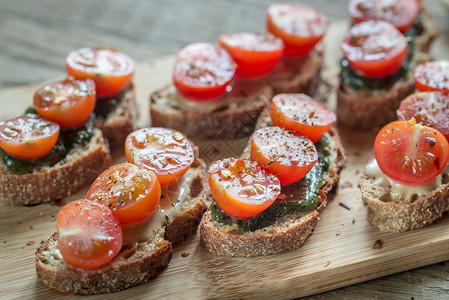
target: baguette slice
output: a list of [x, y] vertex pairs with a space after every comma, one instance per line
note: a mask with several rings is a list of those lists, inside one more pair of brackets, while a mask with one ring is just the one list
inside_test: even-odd
[[419, 228], [430, 224], [441, 217], [443, 213], [449, 211], [449, 174], [446, 169], [441, 175], [441, 181], [425, 195], [413, 194], [409, 200], [394, 200], [391, 196], [391, 185], [382, 183], [370, 176], [364, 173], [361, 178], [358, 185], [361, 191], [362, 199], [367, 206], [368, 212], [367, 217], [369, 222], [377, 227], [383, 232], [402, 232]]
[[420, 29], [416, 38], [414, 42], [416, 48], [424, 52], [430, 52], [430, 47], [433, 41], [438, 35], [438, 29], [437, 25], [435, 21], [428, 11], [425, 6], [421, 6], [420, 11]]
[[[327, 204], [326, 199], [318, 204], [318, 208], [309, 212], [299, 213], [300, 212], [290, 213], [274, 222], [275, 223], [262, 229], [247, 233], [237, 232], [222, 224], [218, 224], [212, 220], [211, 212], [210, 208], [206, 211], [200, 224], [200, 241], [203, 247], [208, 251], [216, 255], [244, 257], [249, 257], [273, 254], [284, 252], [293, 249], [299, 248], [311, 234], [319, 219], [319, 213]], [[327, 195], [337, 187], [340, 172], [343, 166], [345, 156], [344, 151], [339, 139], [338, 133], [332, 128], [328, 134], [331, 136], [330, 155], [332, 156], [330, 168], [321, 191]], [[261, 115], [256, 125], [256, 129], [264, 127], [270, 122], [269, 110], [267, 109]], [[281, 192], [287, 195], [293, 194], [293, 199], [302, 192], [292, 188], [292, 186], [283, 186]], [[242, 154], [242, 158], [250, 158], [250, 143]]]
[[138, 227], [137, 231], [143, 230], [140, 237], [131, 239], [121, 250], [117, 257], [107, 264], [97, 269], [85, 270], [73, 267], [65, 262], [58, 249], [56, 232], [37, 249], [35, 259], [37, 276], [39, 280], [48, 286], [65, 293], [84, 294], [98, 294], [118, 291], [144, 283], [153, 277], [159, 271], [166, 268], [172, 257], [172, 243], [178, 243], [185, 240], [196, 228], [204, 211], [206, 195], [205, 165], [202, 160], [196, 159], [189, 170], [184, 176], [178, 187], [171, 187], [161, 193], [165, 196], [160, 201], [167, 200], [164, 207], [161, 206], [159, 212], [149, 220], [148, 224]]
[[134, 127], [138, 114], [135, 96], [135, 89], [133, 83], [125, 93], [121, 101], [110, 111], [104, 119], [102, 116], [95, 116], [94, 125], [102, 131], [104, 136], [109, 142], [111, 150], [120, 149], [123, 147], [126, 137], [135, 129]]
[[100, 130], [94, 129], [93, 136], [87, 145], [83, 148], [75, 147], [69, 152], [65, 158], [50, 168], [48, 166], [35, 169], [32, 173], [19, 175], [11, 173], [4, 164], [0, 161], [0, 205], [30, 205], [42, 203], [60, 199], [69, 196], [85, 185], [92, 182], [99, 174], [111, 164], [112, 160], [109, 151], [109, 147]]

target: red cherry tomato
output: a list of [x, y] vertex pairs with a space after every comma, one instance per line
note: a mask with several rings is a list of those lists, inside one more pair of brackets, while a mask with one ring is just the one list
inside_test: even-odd
[[386, 77], [394, 74], [401, 68], [406, 58], [407, 50], [407, 39], [392, 25], [383, 21], [367, 21], [353, 26], [344, 38], [341, 44], [341, 48], [351, 67], [358, 72], [368, 77]]
[[409, 120], [413, 117], [419, 123], [433, 128], [441, 132], [449, 141], [449, 95], [445, 95], [439, 92], [419, 92], [421, 93], [416, 93], [409, 96], [401, 102], [399, 109], [397, 110], [398, 120]]
[[34, 95], [33, 103], [36, 110], [40, 115], [58, 124], [63, 127], [74, 127], [82, 125], [86, 122], [93, 111], [95, 107], [96, 100], [95, 89], [95, 83], [91, 79], [77, 80], [69, 77], [68, 79], [47, 84], [37, 90]]
[[135, 63], [129, 56], [114, 49], [108, 48], [82, 48], [69, 53], [66, 59], [66, 66], [68, 74], [78, 79], [84, 79], [89, 78], [95, 81], [97, 98], [102, 98], [108, 96], [112, 96], [120, 93], [131, 80], [135, 69]]
[[44, 156], [50, 152], [58, 140], [60, 128], [58, 124], [54, 123], [43, 118], [38, 115], [28, 114], [23, 116], [12, 119], [5, 122], [0, 122], [0, 147], [9, 154], [16, 157], [27, 160], [34, 160]]
[[156, 174], [161, 186], [167, 186], [176, 183], [181, 176], [189, 169], [194, 160], [194, 153], [191, 145], [187, 138], [179, 132], [164, 128], [152, 127], [143, 129], [137, 130], [129, 134], [125, 142], [125, 150], [128, 162], [133, 163], [140, 167], [153, 171]]
[[442, 61], [434, 61], [425, 63], [420, 65], [416, 67], [414, 71], [414, 75], [416, 87], [419, 91], [439, 91], [449, 95], [449, 60], [444, 60]]
[[284, 46], [282, 40], [270, 34], [265, 35], [261, 35], [253, 33], [235, 33], [222, 35], [219, 38], [220, 45], [228, 51], [237, 65], [236, 75], [242, 78], [251, 78], [265, 75], [272, 71], [281, 58], [284, 50]]
[[110, 208], [122, 226], [133, 225], [140, 223], [149, 218], [155, 213], [158, 207], [161, 196], [161, 189], [159, 181], [153, 171], [141, 169], [135, 165], [128, 163], [123, 163], [111, 167], [102, 173], [95, 181], [92, 185], [87, 194], [87, 199], [96, 201]]
[[316, 101], [304, 94], [277, 94], [272, 100], [270, 113], [273, 125], [282, 127], [296, 132], [307, 137], [313, 142], [317, 142], [330, 128], [336, 120], [336, 116], [332, 111], [322, 104]]
[[356, 24], [370, 20], [382, 20], [393, 24], [400, 32], [405, 33], [412, 27], [418, 15], [419, 9], [419, 3], [415, 0], [393, 0], [395, 1], [387, 0], [350, 0], [348, 6], [349, 13], [354, 24]]
[[66, 262], [75, 267], [86, 269], [94, 269], [106, 264], [112, 260], [120, 251], [122, 244], [122, 231], [117, 220], [109, 209], [105, 206], [93, 201], [85, 200], [78, 200], [69, 203], [62, 208], [59, 213], [57, 219], [58, 245], [61, 254]]
[[293, 183], [304, 177], [312, 168], [318, 159], [318, 155], [315, 146], [307, 137], [293, 134], [291, 131], [278, 127], [266, 127], [255, 131], [252, 137], [251, 155], [251, 159], [257, 161], [269, 171], [274, 174], [279, 178], [281, 184], [285, 185]]
[[325, 15], [313, 8], [299, 3], [291, 3], [281, 2], [273, 4], [268, 8], [266, 20], [268, 32], [282, 39], [285, 45], [284, 54], [289, 57], [294, 57], [307, 55], [313, 50], [315, 46], [324, 36], [329, 26], [329, 22]]
[[273, 175], [264, 170], [258, 163], [240, 159], [228, 158], [222, 160], [216, 161], [209, 167], [209, 184], [211, 192], [216, 202], [223, 211], [232, 216], [240, 218], [252, 217], [268, 208], [276, 199], [280, 192], [280, 184], [278, 179]]
[[178, 92], [188, 100], [199, 101], [208, 101], [217, 99], [225, 93], [227, 87], [233, 78], [235, 73], [235, 67], [229, 54], [223, 49], [207, 43], [194, 43], [186, 46], [179, 51], [177, 55], [173, 71], [173, 82]]
[[375, 141], [374, 151], [375, 157], [380, 168], [384, 174], [399, 182], [410, 185], [422, 185], [431, 181], [443, 171], [449, 160], [449, 144], [445, 137], [438, 131], [432, 128], [415, 123], [411, 121], [395, 121], [385, 126], [378, 134]]

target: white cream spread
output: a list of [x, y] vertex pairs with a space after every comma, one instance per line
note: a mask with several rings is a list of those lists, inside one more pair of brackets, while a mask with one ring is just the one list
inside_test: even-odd
[[397, 182], [385, 175], [379, 167], [377, 163], [376, 159], [372, 159], [365, 167], [365, 175], [366, 175], [374, 179], [374, 184], [385, 186], [390, 188], [390, 195], [392, 201], [399, 201], [409, 203], [413, 201], [415, 196], [424, 196], [433, 190], [437, 189], [438, 187], [442, 185], [443, 176], [448, 175], [449, 173], [449, 165], [434, 179], [430, 182], [426, 184], [418, 186], [414, 186], [402, 184]]
[[190, 186], [192, 182], [196, 177], [198, 173], [196, 168], [191, 167], [183, 176], [178, 183], [176, 183], [168, 187], [162, 188], [162, 195], [158, 209], [152, 217], [140, 224], [131, 226], [122, 227], [123, 239], [123, 245], [130, 245], [142, 241], [151, 240], [156, 233], [167, 223], [171, 221], [182, 212], [182, 210], [189, 204], [181, 199], [186, 199], [190, 192]]

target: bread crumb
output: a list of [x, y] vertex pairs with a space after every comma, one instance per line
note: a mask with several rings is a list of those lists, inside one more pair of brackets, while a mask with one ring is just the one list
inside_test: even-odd
[[379, 239], [375, 241], [372, 248], [375, 249], [381, 249], [383, 245], [383, 241], [380, 239]]
[[182, 253], [181, 256], [184, 257], [188, 257], [189, 255], [189, 253]]
[[343, 182], [340, 186], [340, 188], [352, 188], [353, 186], [353, 184], [351, 183], [352, 182], [347, 181]]
[[35, 242], [31, 240], [27, 242], [26, 245], [29, 246], [34, 244]]
[[352, 224], [355, 224], [355, 219], [353, 219], [352, 222]]
[[324, 267], [328, 267], [329, 266], [331, 262], [328, 260], [324, 266]]
[[33, 230], [33, 226], [31, 224], [29, 227], [30, 230]]
[[336, 236], [339, 236], [341, 233], [342, 232], [338, 231], [336, 232]]
[[343, 201], [339, 202], [339, 205], [346, 209], [350, 211], [351, 209], [351, 208], [348, 203], [347, 203]]

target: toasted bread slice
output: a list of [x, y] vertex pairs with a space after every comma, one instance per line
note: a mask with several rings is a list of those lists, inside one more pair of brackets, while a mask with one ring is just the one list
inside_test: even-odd
[[[135, 124], [138, 114], [136, 104], [134, 84], [130, 84], [129, 88], [124, 93], [122, 97], [110, 112], [107, 113], [106, 116], [96, 115], [94, 122], [94, 125], [102, 131], [104, 136], [109, 142], [111, 150], [122, 149], [126, 138], [135, 128], [134, 124]], [[97, 101], [102, 101], [101, 99]]]
[[[243, 87], [236, 85], [231, 92], [216, 101], [201, 103], [196, 103], [186, 100], [178, 94], [174, 86], [170, 85], [160, 90], [153, 93], [150, 98], [150, 106], [151, 122], [152, 126], [172, 128], [180, 131], [190, 137], [197, 138], [210, 138], [217, 137], [224, 129], [231, 133], [239, 132], [240, 137], [243, 133], [247, 136], [251, 134], [260, 112], [269, 104], [273, 95], [272, 89], [260, 82], [249, 82], [247, 87]], [[234, 138], [233, 136], [223, 135], [229, 138]]]
[[414, 42], [416, 48], [424, 52], [430, 52], [430, 47], [433, 41], [438, 35], [438, 29], [437, 24], [424, 5], [422, 5], [420, 9], [420, 25], [418, 29], [418, 34]]
[[66, 156], [66, 157], [51, 167], [47, 166], [36, 168], [30, 173], [17, 175], [9, 171], [3, 162], [0, 162], [0, 205], [29, 205], [42, 203], [63, 198], [69, 196], [83, 186], [91, 182], [105, 169], [110, 165], [112, 161], [109, 150], [109, 146], [103, 137], [102, 133], [99, 129], [94, 129], [93, 134], [88, 144], [83, 147], [74, 147]]
[[[305, 212], [292, 212], [280, 218], [276, 219], [274, 223], [270, 225], [254, 231], [239, 231], [233, 226], [226, 225], [213, 221], [212, 215], [210, 207], [203, 217], [200, 224], [200, 240], [203, 247], [208, 251], [216, 255], [247, 257], [279, 253], [300, 247], [310, 235], [318, 221], [320, 210], [324, 208], [328, 202], [322, 198], [316, 209]], [[331, 158], [329, 161], [329, 169], [324, 178], [324, 183], [320, 188], [320, 193], [329, 194], [337, 185], [345, 157], [343, 148], [340, 142], [338, 133], [332, 128], [327, 135], [329, 136], [329, 154]], [[282, 186], [281, 192], [285, 194], [287, 198], [296, 199], [300, 197], [304, 191], [298, 189], [294, 185]], [[265, 110], [261, 115], [256, 125], [256, 129], [264, 127], [270, 122], [269, 110]], [[250, 143], [242, 154], [242, 158], [250, 158]]]
[[205, 165], [202, 160], [196, 159], [189, 170], [183, 177], [177, 186], [171, 186], [167, 189], [163, 189], [161, 203], [159, 210], [150, 220], [132, 229], [133, 234], [126, 234], [124, 229], [124, 245], [117, 257], [107, 264], [97, 269], [86, 270], [73, 267], [65, 262], [58, 249], [56, 232], [37, 249], [35, 258], [37, 278], [46, 285], [65, 293], [86, 294], [98, 294], [118, 291], [145, 283], [159, 271], [166, 268], [172, 257], [172, 243], [177, 243], [185, 240], [189, 234], [195, 231], [204, 211], [206, 195]]
[[391, 181], [364, 173], [361, 178], [358, 185], [361, 191], [363, 201], [367, 205], [368, 213], [367, 217], [369, 222], [377, 227], [383, 232], [401, 232], [416, 229], [430, 224], [442, 216], [443, 213], [449, 211], [449, 173], [447, 168], [436, 180], [428, 189], [427, 194], [415, 193], [410, 187], [406, 187], [402, 191], [408, 193], [407, 197], [398, 197], [396, 193], [392, 192], [392, 186]]

